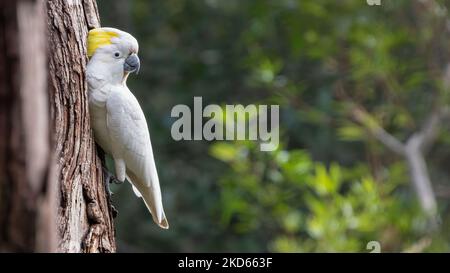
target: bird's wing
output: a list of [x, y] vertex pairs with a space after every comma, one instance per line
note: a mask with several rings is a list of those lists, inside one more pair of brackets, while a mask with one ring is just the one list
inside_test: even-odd
[[112, 157], [124, 160], [126, 165], [128, 178], [135, 188], [140, 192], [156, 223], [161, 226], [166, 227], [162, 223], [166, 221], [163, 209], [160, 187], [149, 133], [146, 120], [143, 112], [138, 102], [132, 93], [126, 87], [112, 89], [106, 102], [107, 116], [107, 126], [110, 138], [112, 153]]

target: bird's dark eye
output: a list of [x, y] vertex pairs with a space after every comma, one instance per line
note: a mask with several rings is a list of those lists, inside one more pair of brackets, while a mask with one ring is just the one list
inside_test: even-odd
[[120, 55], [120, 53], [119, 52], [115, 52], [114, 55], [115, 57], [119, 57]]

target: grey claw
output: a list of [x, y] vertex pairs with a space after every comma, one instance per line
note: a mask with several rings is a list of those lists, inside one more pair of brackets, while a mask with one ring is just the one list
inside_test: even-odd
[[105, 183], [105, 187], [107, 192], [110, 197], [111, 195], [112, 197], [113, 193], [110, 189], [110, 188], [109, 184], [113, 182], [114, 180], [118, 180], [103, 166], [103, 171]]
[[114, 177], [113, 176], [112, 182], [115, 184], [119, 185], [124, 183], [124, 181], [120, 181]]
[[108, 183], [121, 184], [124, 182], [121, 182], [108, 170], [104, 167], [103, 166], [103, 170], [105, 177], [105, 179]]

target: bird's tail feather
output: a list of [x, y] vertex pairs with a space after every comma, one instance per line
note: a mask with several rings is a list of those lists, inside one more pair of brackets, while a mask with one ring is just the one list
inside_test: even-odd
[[133, 190], [137, 190], [139, 192], [152, 216], [154, 222], [160, 227], [164, 229], [168, 229], [169, 225], [168, 221], [165, 215], [162, 203], [160, 191], [151, 191], [149, 186], [148, 188], [145, 183], [144, 183], [131, 172], [127, 170], [127, 175], [134, 188]]
[[164, 212], [165, 211], [161, 208], [159, 217], [157, 216], [156, 215], [158, 211], [155, 207], [152, 201], [148, 200], [147, 200], [149, 196], [148, 194], [143, 194], [143, 199], [147, 207], [151, 213], [152, 215], [153, 221], [160, 227], [164, 229], [168, 229], [169, 228], [169, 224]]

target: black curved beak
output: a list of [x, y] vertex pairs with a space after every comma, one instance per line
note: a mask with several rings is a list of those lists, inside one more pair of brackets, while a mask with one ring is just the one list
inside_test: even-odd
[[138, 74], [140, 67], [140, 61], [138, 56], [134, 53], [130, 54], [125, 60], [124, 65], [124, 71], [129, 73], [136, 72], [136, 74]]

